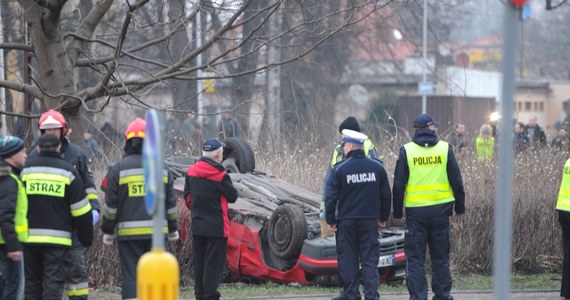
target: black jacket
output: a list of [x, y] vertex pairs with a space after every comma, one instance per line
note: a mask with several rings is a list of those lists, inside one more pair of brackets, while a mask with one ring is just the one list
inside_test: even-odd
[[[71, 164], [77, 171], [82, 180], [85, 191], [87, 193], [92, 209], [100, 211], [100, 204], [99, 204], [97, 191], [90, 171], [88, 167], [87, 158], [83, 150], [78, 146], [69, 142], [67, 138], [62, 138], [61, 140], [62, 144], [60, 152], [61, 157], [67, 162]], [[37, 152], [35, 151], [35, 147], [33, 147], [34, 150], [29, 153], [29, 158], [37, 157]]]
[[[85, 248], [91, 245], [93, 237], [92, 215], [89, 211], [82, 211], [81, 209], [90, 207], [81, 179], [76, 169], [70, 164], [62, 159], [58, 153], [46, 151], [28, 160], [21, 173], [22, 180], [26, 186], [28, 201], [28, 216], [30, 240], [34, 234], [34, 230], [53, 230], [70, 233], [75, 229], [79, 240]], [[63, 188], [56, 186], [50, 181], [41, 179], [45, 174], [66, 177], [71, 181]], [[36, 191], [49, 190], [59, 194], [59, 196], [43, 194]], [[76, 216], [72, 216], [72, 210], [76, 211]], [[50, 241], [44, 244], [52, 244]]]
[[8, 252], [20, 251], [23, 249], [22, 245], [18, 239], [15, 230], [14, 223], [15, 211], [18, 195], [18, 187], [17, 182], [9, 175], [12, 173], [19, 177], [20, 171], [12, 166], [3, 161], [0, 161], [0, 231], [5, 242], [4, 246], [7, 253]]
[[366, 157], [363, 150], [353, 150], [348, 155], [347, 159], [335, 165], [334, 169], [329, 177], [327, 181], [325, 192], [325, 211], [327, 224], [333, 224], [339, 221], [351, 219], [375, 219], [385, 221], [388, 219], [391, 208], [391, 194], [389, 182], [387, 174], [380, 161]]
[[[105, 193], [105, 206], [103, 210], [103, 221], [101, 227], [104, 234], [114, 234], [116, 228], [118, 240], [130, 240], [151, 239], [153, 217], [148, 214], [145, 204], [145, 191], [143, 162], [141, 153], [142, 145], [140, 147], [132, 148], [128, 148], [124, 157], [119, 161], [109, 168], [108, 172], [102, 183], [101, 188]], [[165, 218], [169, 233], [177, 231], [177, 220], [178, 216], [175, 196], [173, 192], [173, 182], [171, 174], [164, 168], [163, 173], [165, 199]]]
[[213, 160], [208, 158], [202, 157], [193, 165], [188, 168], [184, 191], [184, 198], [188, 207], [191, 211], [191, 224], [192, 234], [197, 236], [220, 237], [228, 237], [229, 233], [229, 226], [228, 203], [233, 203], [237, 201], [238, 193], [224, 167]]
[[[461, 173], [453, 152], [450, 145], [448, 152], [447, 165], [447, 171], [448, 179], [454, 195], [455, 202], [446, 203], [437, 205], [422, 207], [406, 208], [406, 214], [408, 218], [411, 217], [419, 219], [428, 218], [444, 215], [452, 216], [454, 204], [455, 206], [455, 213], [460, 214], [465, 213], [465, 195]], [[405, 148], [401, 147], [394, 174], [393, 197], [393, 216], [397, 219], [402, 218], [403, 213], [405, 189], [409, 178], [409, 167], [407, 161], [407, 156]], [[412, 141], [417, 144], [423, 147], [434, 147], [439, 141], [434, 131], [427, 129], [421, 129], [416, 131]]]

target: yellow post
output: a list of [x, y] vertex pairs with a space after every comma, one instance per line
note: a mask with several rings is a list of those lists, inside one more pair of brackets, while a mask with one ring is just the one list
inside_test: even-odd
[[179, 266], [175, 257], [171, 254], [160, 248], [156, 248], [149, 252], [145, 253], [139, 260], [137, 267], [137, 298], [140, 300], [179, 300]]

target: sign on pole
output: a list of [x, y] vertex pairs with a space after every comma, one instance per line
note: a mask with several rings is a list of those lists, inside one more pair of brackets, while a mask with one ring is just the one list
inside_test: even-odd
[[145, 253], [139, 260], [137, 266], [137, 298], [141, 300], [152, 300], [156, 299], [167, 300], [179, 300], [179, 266], [175, 257], [164, 249], [165, 239], [163, 229], [165, 225], [165, 202], [163, 174], [164, 170], [162, 148], [162, 138], [160, 128], [160, 122], [156, 111], [150, 110], [146, 115], [146, 124], [142, 155], [145, 181], [145, 204], [147, 211], [153, 218], [152, 243], [152, 251]]
[[418, 82], [418, 94], [423, 95], [433, 94], [434, 91], [434, 87], [432, 82]]

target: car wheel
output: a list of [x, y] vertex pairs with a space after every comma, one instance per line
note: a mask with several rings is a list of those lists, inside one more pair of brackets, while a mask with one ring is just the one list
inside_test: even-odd
[[255, 161], [254, 154], [251, 148], [247, 142], [240, 138], [230, 138], [223, 140], [227, 147], [224, 147], [224, 153], [223, 157], [224, 161], [226, 160], [233, 159], [236, 166], [240, 173], [245, 173], [252, 172], [255, 167]]
[[285, 259], [295, 259], [300, 255], [306, 234], [306, 220], [303, 212], [299, 207], [289, 204], [283, 204], [276, 208], [269, 219], [269, 227], [267, 232], [270, 249], [277, 257]]

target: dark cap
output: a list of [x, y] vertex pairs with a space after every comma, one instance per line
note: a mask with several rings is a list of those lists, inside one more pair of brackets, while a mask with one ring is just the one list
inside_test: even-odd
[[24, 145], [23, 141], [19, 137], [13, 136], [1, 136], [0, 134], [0, 159], [8, 158], [18, 153], [19, 152], [23, 149], [24, 149]]
[[433, 120], [432, 117], [427, 114], [421, 114], [415, 118], [413, 126], [419, 129], [428, 127], [431, 125], [438, 125], [439, 123]]
[[42, 135], [41, 135], [37, 143], [37, 145], [41, 148], [55, 148], [60, 145], [61, 141], [60, 140], [57, 136], [50, 134], [44, 134]]
[[211, 138], [206, 140], [202, 147], [202, 150], [208, 152], [216, 150], [220, 148], [221, 147], [225, 147], [226, 145], [222, 142], [217, 139], [213, 138]]
[[355, 131], [360, 132], [361, 130], [359, 123], [355, 117], [351, 116], [349, 116], [342, 122], [341, 123], [339, 127], [339, 132], [343, 133], [342, 132], [343, 129], [349, 129]]

